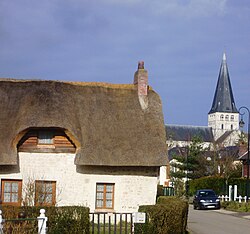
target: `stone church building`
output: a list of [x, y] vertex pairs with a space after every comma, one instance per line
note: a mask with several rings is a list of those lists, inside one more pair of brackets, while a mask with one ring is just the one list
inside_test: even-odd
[[[194, 126], [174, 125], [166, 124], [165, 127], [167, 139], [167, 143], [169, 151], [169, 161], [171, 161], [171, 150], [177, 147], [186, 147], [191, 143], [193, 136], [199, 136], [203, 142], [204, 147], [208, 147], [213, 148], [214, 145], [218, 145], [221, 147], [234, 146], [238, 142], [240, 133], [239, 124], [239, 111], [238, 111], [234, 100], [233, 91], [231, 84], [227, 62], [226, 58], [226, 54], [224, 52], [221, 64], [218, 78], [214, 96], [211, 108], [208, 113], [208, 126]], [[168, 165], [161, 168], [160, 184], [162, 185], [169, 186], [169, 180], [170, 166]]]

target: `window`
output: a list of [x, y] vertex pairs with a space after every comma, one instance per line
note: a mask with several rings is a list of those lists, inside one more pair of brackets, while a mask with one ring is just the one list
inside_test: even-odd
[[224, 115], [222, 113], [220, 116], [220, 120], [224, 120]]
[[2, 183], [1, 189], [2, 193], [1, 192], [2, 202], [3, 204], [14, 205], [21, 205], [22, 186], [22, 181], [20, 180], [5, 180], [5, 179], [1, 181]]
[[233, 124], [231, 124], [231, 130], [233, 130]]
[[221, 127], [222, 131], [224, 129], [224, 125], [222, 123]]
[[42, 131], [39, 131], [38, 136], [38, 144], [53, 144], [53, 132], [44, 130], [40, 130]]
[[225, 119], [228, 120], [229, 120], [229, 115], [226, 115]]
[[234, 115], [231, 115], [231, 119], [233, 122], [234, 118]]
[[35, 205], [46, 205], [48, 206], [55, 205], [56, 191], [56, 182], [54, 181], [35, 181]]
[[99, 209], [113, 209], [114, 207], [114, 184], [97, 183], [96, 188], [96, 208]]

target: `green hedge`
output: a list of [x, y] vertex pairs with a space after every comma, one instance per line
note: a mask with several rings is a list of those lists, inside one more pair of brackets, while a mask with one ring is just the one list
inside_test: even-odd
[[219, 195], [223, 195], [228, 194], [228, 186], [231, 185], [238, 185], [238, 194], [242, 196], [245, 196], [245, 192], [246, 180], [245, 178], [229, 178], [227, 182], [225, 178], [222, 177], [211, 176], [207, 177], [203, 177], [198, 179], [190, 180], [189, 183], [189, 195], [194, 195], [195, 191], [199, 189], [212, 189]]
[[135, 224], [135, 234], [181, 234], [186, 233], [187, 220], [188, 212], [188, 203], [185, 201], [175, 197], [159, 197], [156, 205], [147, 205], [139, 207], [139, 212], [145, 212], [147, 215], [147, 220], [145, 224]]
[[225, 202], [221, 202], [221, 207], [223, 207], [225, 209], [238, 212], [250, 212], [250, 203], [243, 202], [241, 203], [233, 201], [223, 201]]
[[[22, 207], [6, 206], [2, 207], [3, 214], [3, 218], [8, 220], [9, 219], [13, 219], [18, 218], [18, 214], [21, 210], [26, 214], [26, 218], [37, 218], [40, 214], [40, 209], [45, 209], [45, 214], [48, 219], [47, 225], [49, 234], [62, 234], [66, 233], [79, 234], [77, 233], [89, 234], [90, 225], [89, 216], [89, 208], [85, 207], [78, 206], [62, 207]], [[36, 233], [38, 229], [37, 225], [37, 221], [26, 221], [21, 223], [17, 226], [16, 223], [10, 222], [6, 222], [7, 228], [11, 228], [15, 230], [20, 232], [21, 228], [27, 233]]]

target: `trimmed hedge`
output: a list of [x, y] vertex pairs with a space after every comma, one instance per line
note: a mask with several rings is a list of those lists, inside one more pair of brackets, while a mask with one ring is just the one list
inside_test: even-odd
[[229, 178], [227, 182], [226, 179], [222, 177], [214, 176], [209, 176], [207, 177], [203, 177], [198, 179], [190, 180], [189, 183], [189, 195], [194, 195], [195, 191], [199, 189], [208, 189], [206, 188], [212, 189], [219, 195], [223, 195], [228, 194], [228, 186], [231, 185], [238, 185], [238, 194], [242, 196], [245, 196], [245, 192], [246, 180], [245, 178]]
[[[45, 214], [48, 219], [47, 225], [49, 234], [62, 234], [66, 233], [77, 234], [79, 233], [88, 234], [90, 233], [89, 208], [80, 206], [56, 207], [24, 207], [6, 206], [2, 206], [3, 216], [4, 219], [13, 219], [18, 218], [18, 214], [21, 210], [26, 214], [26, 218], [37, 218], [40, 214], [40, 209], [45, 209]], [[37, 221], [27, 221], [20, 223], [24, 227], [22, 227], [25, 233], [36, 233], [38, 229], [37, 225]], [[12, 223], [13, 224], [11, 228], [15, 230], [20, 230], [21, 227], [16, 225], [17, 224]], [[11, 222], [6, 222], [6, 226], [7, 225], [11, 226]]]
[[223, 209], [239, 212], [250, 212], [250, 203], [243, 202], [241, 203], [233, 201], [223, 201], [225, 202], [221, 202], [221, 207], [225, 208]]
[[187, 222], [188, 210], [188, 203], [185, 201], [175, 197], [159, 197], [156, 205], [147, 205], [139, 207], [139, 212], [143, 212], [147, 213], [147, 220], [145, 224], [135, 224], [135, 234], [181, 234], [186, 233]]

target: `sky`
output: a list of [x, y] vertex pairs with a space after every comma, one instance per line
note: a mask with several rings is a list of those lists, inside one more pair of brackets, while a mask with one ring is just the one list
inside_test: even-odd
[[245, 106], [250, 109], [250, 0], [100, 0], [45, 0], [41, 1], [23, 0], [0, 0], [0, 78], [33, 79], [111, 83], [124, 84], [132, 83], [134, 74], [137, 69], [138, 61], [144, 61], [146, 69], [149, 75], [149, 85], [161, 96], [165, 124], [207, 126], [207, 115], [211, 107], [224, 51], [227, 57], [227, 61], [236, 107]]

